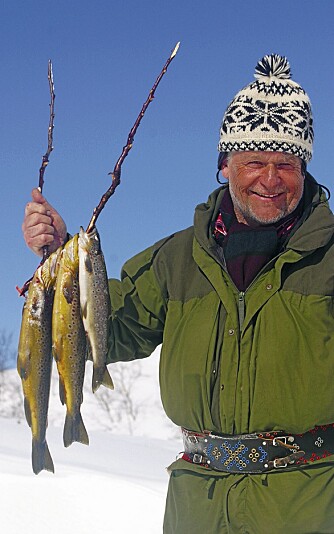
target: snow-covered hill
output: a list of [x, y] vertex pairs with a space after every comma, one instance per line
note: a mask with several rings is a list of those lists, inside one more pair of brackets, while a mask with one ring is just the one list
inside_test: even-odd
[[66, 450], [62, 443], [62, 429], [64, 418], [64, 409], [59, 403], [57, 385], [53, 384], [50, 408], [50, 417], [47, 439], [56, 470], [55, 474], [44, 472], [34, 476], [31, 467], [31, 434], [25, 420], [18, 421], [7, 418], [0, 418], [0, 459], [1, 531], [5, 534], [71, 534], [134, 534], [157, 534], [162, 532], [163, 513], [168, 481], [168, 476], [165, 468], [172, 462], [182, 446], [176, 431], [163, 413], [159, 397], [157, 382], [158, 357], [153, 357], [142, 363], [138, 377], [132, 385], [134, 405], [141, 405], [136, 418], [130, 425], [127, 417], [117, 417], [113, 430], [105, 430], [111, 425], [109, 416], [86, 386], [85, 398], [82, 413], [90, 439], [89, 447], [75, 443]]

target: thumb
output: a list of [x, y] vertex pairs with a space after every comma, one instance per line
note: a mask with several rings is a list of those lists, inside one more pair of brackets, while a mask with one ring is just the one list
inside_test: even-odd
[[52, 208], [40, 191], [39, 188], [34, 188], [31, 193], [32, 199], [35, 202], [40, 204], [44, 204], [47, 209], [52, 209]]

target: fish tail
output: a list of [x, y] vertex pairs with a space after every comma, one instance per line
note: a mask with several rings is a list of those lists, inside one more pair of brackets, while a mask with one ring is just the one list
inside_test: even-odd
[[32, 462], [33, 472], [36, 474], [43, 470], [46, 470], [54, 473], [54, 466], [52, 458], [46, 441], [40, 441], [33, 438], [32, 445]]
[[74, 442], [79, 442], [84, 444], [89, 445], [89, 438], [81, 416], [80, 411], [79, 414], [75, 416], [71, 415], [72, 414], [67, 413], [64, 427], [63, 438], [64, 446], [66, 447], [70, 446]]
[[111, 377], [107, 368], [107, 367], [102, 368], [98, 367], [98, 368], [94, 367], [93, 369], [92, 386], [92, 390], [94, 394], [100, 386], [103, 385], [108, 388], [113, 389], [114, 389], [114, 386], [113, 381]]
[[106, 366], [105, 371], [103, 376], [103, 380], [102, 384], [106, 387], [111, 388], [109, 389], [114, 389], [114, 384], [111, 375], [110, 375], [108, 370]]

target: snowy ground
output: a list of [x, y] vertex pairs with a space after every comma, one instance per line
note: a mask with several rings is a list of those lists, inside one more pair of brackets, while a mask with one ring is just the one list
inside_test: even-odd
[[[134, 426], [135, 435], [123, 435], [129, 430], [124, 420], [124, 433], [97, 429], [104, 416], [90, 396], [84, 405], [84, 419], [90, 438], [90, 445], [73, 444], [66, 450], [62, 443], [62, 421], [60, 417], [48, 426], [47, 439], [55, 467], [55, 475], [44, 471], [35, 476], [31, 468], [31, 439], [30, 430], [25, 421], [18, 422], [12, 419], [0, 418], [0, 486], [1, 532], [8, 534], [114, 534], [156, 534], [161, 533], [168, 478], [166, 469], [181, 449], [180, 439], [175, 438], [175, 430], [167, 421], [158, 402], [159, 397], [156, 383], [157, 361], [153, 359], [145, 368], [146, 372], [138, 392], [138, 398], [143, 399], [148, 394], [151, 402], [143, 409]], [[50, 409], [52, 422], [52, 404], [56, 403], [53, 397]]]

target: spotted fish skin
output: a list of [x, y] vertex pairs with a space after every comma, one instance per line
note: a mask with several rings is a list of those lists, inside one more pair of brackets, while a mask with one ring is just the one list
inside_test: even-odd
[[54, 300], [52, 323], [52, 351], [57, 364], [59, 379], [59, 387], [61, 403], [66, 404], [67, 410], [63, 435], [64, 446], [68, 447], [72, 442], [79, 442], [89, 445], [89, 438], [80, 411], [83, 398], [83, 388], [87, 347], [85, 331], [82, 322], [80, 308], [79, 285], [78, 271], [79, 267], [78, 248], [78, 233], [71, 240], [67, 242], [62, 252], [57, 279]]
[[113, 382], [106, 365], [108, 349], [108, 327], [111, 310], [107, 273], [99, 235], [96, 227], [88, 235], [81, 226], [78, 240], [79, 254], [79, 268], [80, 300], [81, 310], [83, 321], [89, 344], [93, 365], [92, 389], [94, 393], [102, 384], [110, 389], [114, 388]]
[[51, 340], [52, 309], [54, 294], [54, 289], [59, 261], [60, 249], [57, 250], [36, 271], [30, 284], [23, 308], [18, 350], [17, 369], [21, 378], [24, 397], [24, 405], [26, 418], [32, 433], [32, 465], [35, 475], [44, 470], [54, 472], [54, 466], [46, 440], [47, 421], [51, 379], [52, 361]]

